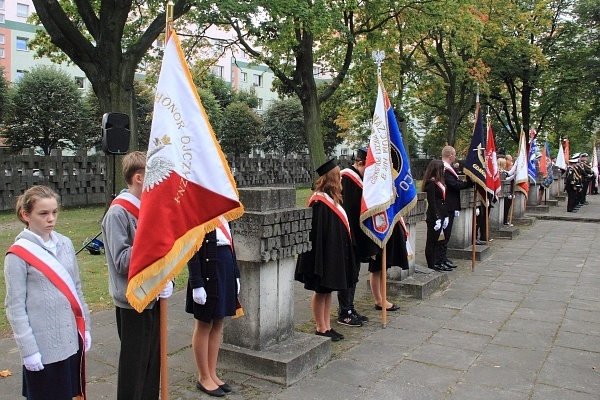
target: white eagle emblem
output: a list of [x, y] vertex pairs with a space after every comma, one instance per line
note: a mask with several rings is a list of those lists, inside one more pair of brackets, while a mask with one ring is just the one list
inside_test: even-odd
[[161, 138], [154, 138], [154, 143], [155, 147], [148, 152], [145, 176], [143, 186], [143, 190], [152, 190], [156, 184], [157, 185], [168, 177], [175, 166], [173, 162], [167, 158], [158, 156], [157, 153], [168, 145], [172, 145], [170, 139], [166, 134]]

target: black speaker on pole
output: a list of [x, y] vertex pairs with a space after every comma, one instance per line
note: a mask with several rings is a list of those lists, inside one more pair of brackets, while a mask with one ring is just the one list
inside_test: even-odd
[[102, 134], [103, 132], [102, 146], [103, 150], [108, 154], [123, 155], [127, 153], [129, 147], [130, 137], [130, 124], [129, 115], [122, 113], [104, 113], [102, 120]]

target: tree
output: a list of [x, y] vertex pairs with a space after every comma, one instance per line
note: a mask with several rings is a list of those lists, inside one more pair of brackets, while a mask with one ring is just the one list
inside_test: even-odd
[[237, 157], [243, 154], [248, 154], [261, 140], [261, 132], [263, 124], [261, 117], [257, 114], [245, 103], [237, 102], [233, 102], [224, 109], [221, 133], [217, 136], [224, 152], [228, 153], [232, 153]]
[[17, 83], [11, 96], [11, 111], [6, 121], [5, 134], [11, 148], [17, 150], [33, 147], [40, 147], [45, 155], [49, 155], [52, 149], [77, 149], [85, 141], [82, 133], [87, 130], [88, 111], [83, 101], [79, 90], [75, 82], [69, 74], [55, 67], [43, 66], [36, 66]]
[[304, 117], [301, 102], [296, 98], [290, 98], [273, 102], [265, 111], [263, 118], [265, 122], [263, 129], [264, 142], [261, 148], [266, 152], [273, 152], [281, 154], [286, 157], [289, 154], [302, 152], [307, 149], [307, 144], [305, 134]]
[[8, 84], [6, 79], [4, 75], [4, 68], [0, 65], [0, 124], [4, 120], [4, 116], [7, 108], [8, 100]]
[[[267, 7], [260, 0], [251, 0], [241, 3], [236, 0], [224, 0], [218, 1], [202, 0], [197, 2], [198, 8], [210, 14], [216, 24], [230, 26], [236, 34], [239, 45], [258, 62], [267, 65], [277, 78], [280, 91], [287, 95], [293, 94], [299, 98], [302, 106], [305, 131], [304, 135], [307, 141], [312, 163], [315, 168], [325, 161], [320, 105], [330, 98], [344, 80], [350, 66], [355, 43], [360, 36], [377, 29], [395, 15], [379, 1], [352, 2], [336, 1], [279, 0], [270, 2]], [[322, 91], [318, 91], [315, 79], [315, 67], [322, 68], [332, 78]]]

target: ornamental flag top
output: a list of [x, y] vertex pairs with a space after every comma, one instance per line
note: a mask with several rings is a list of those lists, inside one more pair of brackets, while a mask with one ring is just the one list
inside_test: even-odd
[[221, 216], [230, 221], [240, 217], [244, 212], [230, 169], [213, 131], [194, 85], [177, 36], [173, 30], [166, 46], [156, 92], [138, 226], [131, 256], [127, 297], [131, 305], [140, 313], [158, 295], [169, 281], [176, 276], [200, 247], [205, 234], [217, 228]]
[[404, 147], [400, 130], [398, 126], [394, 112], [380, 77], [378, 77], [378, 95], [373, 117], [371, 134], [367, 152], [366, 165], [363, 178], [363, 195], [361, 203], [361, 229], [377, 244], [383, 248], [391, 235], [396, 223], [415, 206], [417, 199], [416, 188], [411, 174], [409, 159]]

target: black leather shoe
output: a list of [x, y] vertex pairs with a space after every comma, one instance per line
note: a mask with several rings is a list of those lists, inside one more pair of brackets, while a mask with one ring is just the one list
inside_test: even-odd
[[226, 393], [228, 393], [232, 392], [233, 389], [232, 388], [229, 384], [225, 383], [224, 383], [221, 385], [218, 386]]
[[453, 269], [457, 268], [457, 266], [448, 261], [446, 262], [445, 262], [442, 264], [451, 269]]
[[[400, 306], [396, 304], [391, 304], [393, 305], [386, 309], [386, 311], [395, 311], [401, 308], [400, 307]], [[375, 305], [375, 309], [378, 310], [382, 310], [382, 307], [378, 305]]]
[[225, 392], [220, 386], [216, 389], [212, 390], [208, 390], [202, 386], [202, 384], [198, 381], [197, 380], [196, 385], [197, 389], [211, 396], [217, 397], [221, 397], [225, 396]]
[[453, 269], [443, 264], [436, 264], [432, 269], [437, 270], [435, 271], [445, 272], [450, 271]]

